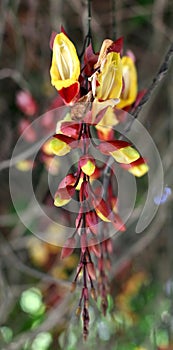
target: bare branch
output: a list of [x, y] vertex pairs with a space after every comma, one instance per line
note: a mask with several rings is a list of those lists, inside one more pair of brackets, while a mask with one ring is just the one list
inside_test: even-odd
[[48, 282], [55, 283], [64, 287], [65, 287], [69, 288], [71, 285], [71, 283], [66, 281], [60, 280], [62, 279], [55, 278], [47, 273], [44, 273], [37, 270], [24, 264], [18, 257], [14, 252], [9, 242], [1, 235], [1, 241], [3, 242], [1, 246], [1, 256], [8, 256], [8, 260], [11, 266], [12, 266], [18, 270], [25, 273], [26, 274], [31, 276]]
[[137, 118], [140, 112], [144, 105], [145, 104], [147, 103], [155, 89], [156, 89], [158, 85], [163, 79], [167, 73], [169, 68], [169, 66], [173, 57], [173, 43], [172, 43], [167, 53], [166, 54], [165, 58], [158, 72], [154, 78], [151, 84], [144, 95], [140, 102], [138, 106], [130, 112], [133, 116], [135, 118]]

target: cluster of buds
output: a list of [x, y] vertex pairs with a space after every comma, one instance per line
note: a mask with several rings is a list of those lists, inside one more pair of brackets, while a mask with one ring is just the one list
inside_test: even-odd
[[[89, 323], [89, 313], [88, 309], [89, 295], [96, 300], [96, 290], [93, 283], [98, 285], [97, 291], [100, 295], [103, 314], [105, 315], [108, 305], [107, 294], [109, 290], [108, 285], [108, 278], [106, 270], [109, 270], [111, 265], [110, 258], [113, 248], [112, 239], [106, 236], [107, 224], [112, 224], [116, 231], [125, 231], [125, 226], [118, 212], [118, 202], [117, 195], [114, 191], [111, 184], [112, 171], [110, 170], [109, 179], [105, 195], [101, 186], [95, 188], [91, 185], [96, 178], [103, 182], [104, 173], [107, 163], [102, 166], [98, 166], [90, 151], [92, 145], [108, 160], [111, 156], [118, 165], [135, 176], [143, 176], [148, 170], [148, 166], [137, 150], [126, 140], [115, 139], [113, 127], [121, 121], [121, 115], [117, 111], [121, 109], [126, 111], [139, 102], [141, 94], [137, 93], [137, 76], [134, 55], [130, 52], [123, 56], [123, 38], [113, 41], [109, 39], [104, 40], [99, 53], [94, 53], [91, 44], [85, 50], [82, 64], [80, 62], [75, 47], [63, 29], [61, 33], [53, 33], [50, 44], [53, 51], [52, 62], [50, 72], [52, 85], [56, 88], [64, 104], [70, 106], [70, 110], [63, 119], [58, 122], [56, 132], [50, 143], [52, 152], [58, 156], [64, 156], [74, 149], [78, 149], [80, 154], [75, 171], [70, 173], [61, 181], [55, 194], [54, 204], [58, 207], [66, 206], [75, 195], [79, 203], [79, 211], [76, 217], [75, 226], [75, 231], [72, 236], [67, 239], [62, 250], [61, 257], [64, 258], [72, 254], [78, 242], [81, 252], [80, 259], [75, 278], [72, 284], [72, 291], [75, 290], [78, 279], [82, 276], [83, 284], [80, 300], [76, 313], [78, 315], [82, 314], [84, 339], [87, 339]], [[93, 129], [97, 141], [92, 136]], [[95, 266], [92, 260], [93, 255]]]

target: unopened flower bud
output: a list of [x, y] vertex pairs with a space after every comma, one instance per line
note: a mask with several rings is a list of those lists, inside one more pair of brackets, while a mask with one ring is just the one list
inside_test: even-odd
[[71, 286], [70, 291], [73, 292], [75, 291], [76, 287], [76, 282], [75, 281], [71, 283]]
[[91, 296], [96, 302], [97, 298], [96, 292], [95, 288], [91, 288]]
[[76, 316], [78, 316], [79, 317], [81, 313], [81, 307], [79, 305], [78, 308], [76, 310]]

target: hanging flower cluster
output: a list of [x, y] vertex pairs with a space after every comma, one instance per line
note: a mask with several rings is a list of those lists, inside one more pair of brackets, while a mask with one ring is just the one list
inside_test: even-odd
[[55, 155], [64, 156], [76, 149], [80, 150], [80, 155], [75, 170], [66, 175], [59, 184], [54, 200], [55, 206], [61, 207], [66, 205], [76, 197], [79, 203], [79, 211], [76, 217], [74, 234], [65, 241], [60, 257], [65, 258], [72, 254], [78, 243], [81, 251], [80, 259], [72, 286], [72, 292], [76, 287], [77, 281], [83, 280], [81, 295], [76, 313], [79, 316], [82, 312], [84, 340], [87, 338], [89, 326], [89, 314], [88, 305], [90, 296], [94, 299], [100, 294], [102, 311], [106, 314], [108, 303], [107, 295], [109, 291], [107, 272], [111, 267], [110, 256], [113, 250], [112, 240], [106, 233], [109, 229], [107, 225], [111, 225], [117, 231], [125, 231], [125, 226], [119, 213], [117, 193], [112, 185], [113, 170], [109, 168], [108, 180], [105, 188], [93, 185], [94, 180], [99, 179], [103, 184], [105, 171], [108, 167], [107, 162], [102, 166], [98, 165], [91, 153], [90, 149], [92, 145], [108, 160], [111, 156], [118, 165], [135, 176], [142, 177], [148, 170], [148, 166], [137, 150], [127, 141], [120, 139], [116, 139], [113, 127], [121, 121], [122, 113], [117, 113], [118, 109], [129, 110], [139, 98], [137, 88], [137, 74], [134, 59], [132, 53], [123, 54], [123, 38], [113, 41], [109, 39], [104, 40], [99, 53], [95, 54], [90, 44], [84, 51], [83, 63], [80, 63], [75, 47], [63, 30], [60, 34], [53, 33], [51, 40], [51, 47], [53, 51], [52, 62], [50, 72], [52, 85], [56, 88], [64, 103], [70, 106], [70, 110], [62, 120], [58, 122], [56, 132], [50, 143], [51, 149]]

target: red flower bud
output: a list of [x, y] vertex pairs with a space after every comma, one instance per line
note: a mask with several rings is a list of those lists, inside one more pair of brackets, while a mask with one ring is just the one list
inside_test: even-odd
[[98, 218], [95, 211], [90, 211], [86, 213], [86, 224], [94, 234], [97, 234], [98, 230]]
[[29, 91], [19, 91], [16, 95], [16, 104], [19, 109], [26, 115], [28, 116], [32, 116], [37, 113], [38, 107], [37, 103], [30, 93]]
[[90, 263], [86, 263], [88, 264], [86, 265], [88, 274], [89, 275], [91, 279], [95, 280], [96, 278], [96, 274], [95, 270], [94, 265], [92, 262], [88, 262]]
[[120, 149], [130, 146], [130, 143], [127, 142], [122, 140], [117, 140], [113, 141], [101, 142], [98, 146], [99, 151], [102, 152], [102, 153], [107, 155], [111, 152], [113, 152], [119, 149]]
[[72, 237], [68, 239], [67, 240], [65, 243], [64, 247], [62, 248], [61, 255], [61, 259], [63, 259], [67, 257], [73, 253], [76, 243], [76, 239], [73, 237]]
[[110, 222], [111, 221], [109, 217], [110, 217], [111, 211], [106, 202], [102, 199], [100, 201], [95, 199], [92, 202], [95, 210], [97, 214], [101, 219], [102, 220], [108, 222]]
[[60, 131], [64, 134], [75, 139], [78, 139], [81, 126], [81, 124], [80, 123], [76, 123], [69, 121], [65, 121], [61, 123]]
[[68, 174], [60, 183], [58, 187], [58, 189], [64, 188], [68, 186], [73, 186], [75, 184], [76, 180], [75, 176], [72, 174]]
[[93, 238], [89, 240], [88, 245], [89, 250], [92, 251], [99, 259], [101, 256], [101, 250], [100, 245], [96, 239], [94, 238]]

